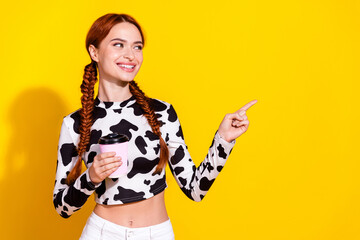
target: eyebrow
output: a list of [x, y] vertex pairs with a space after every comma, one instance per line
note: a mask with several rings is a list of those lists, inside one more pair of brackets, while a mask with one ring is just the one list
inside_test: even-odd
[[[115, 38], [110, 41], [110, 42], [114, 41], [118, 41], [127, 42], [126, 40], [119, 38]], [[135, 41], [134, 44], [143, 44], [143, 42], [141, 41]]]

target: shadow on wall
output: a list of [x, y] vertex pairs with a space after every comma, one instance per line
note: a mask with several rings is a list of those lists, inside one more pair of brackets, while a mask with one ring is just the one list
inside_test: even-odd
[[1, 198], [0, 203], [1, 239], [78, 239], [94, 202], [90, 197], [84, 208], [77, 212], [68, 219], [64, 219], [57, 214], [52, 202], [52, 195], [55, 179], [57, 155], [57, 148], [62, 120], [64, 116], [70, 113], [58, 94], [50, 89], [44, 88], [37, 88], [25, 91], [19, 95], [13, 103], [7, 115], [8, 120], [11, 126], [11, 137], [7, 141], [8, 147], [4, 161], [4, 167], [5, 177], [0, 183]]

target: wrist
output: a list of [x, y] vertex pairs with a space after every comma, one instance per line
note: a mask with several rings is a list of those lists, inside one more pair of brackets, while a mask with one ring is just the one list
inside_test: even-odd
[[92, 172], [90, 168], [88, 169], [87, 178], [89, 185], [95, 188], [98, 187], [101, 182], [102, 181], [98, 182], [95, 182], [97, 181], [93, 180], [91, 172]]
[[235, 139], [229, 139], [224, 136], [226, 135], [222, 135], [224, 134], [218, 131], [217, 132], [217, 133], [220, 139], [223, 139], [221, 140], [228, 142], [226, 143], [231, 143], [231, 144], [235, 143]]
[[231, 142], [223, 136], [222, 133], [221, 134], [218, 130], [218, 134], [220, 138], [228, 142]]

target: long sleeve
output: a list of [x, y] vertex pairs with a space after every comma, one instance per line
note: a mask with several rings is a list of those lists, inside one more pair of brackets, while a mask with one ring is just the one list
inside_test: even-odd
[[81, 174], [75, 181], [72, 185], [67, 185], [65, 182], [68, 174], [75, 165], [77, 160], [78, 160], [78, 156], [74, 142], [71, 136], [70, 131], [66, 124], [66, 117], [65, 117], [62, 124], [60, 134], [58, 148], [58, 153], [55, 184], [53, 194], [53, 200], [54, 206], [56, 210], [62, 217], [66, 218], [70, 217], [73, 213], [81, 208], [84, 204], [88, 198], [100, 184], [94, 185], [89, 178], [88, 169]]
[[185, 143], [179, 119], [172, 105], [171, 105], [167, 112], [169, 113], [165, 126], [167, 134], [166, 139], [169, 150], [169, 166], [172, 173], [181, 189], [186, 195], [186, 196], [195, 201], [201, 201], [210, 188], [216, 178], [222, 169], [236, 141], [235, 139], [230, 143], [220, 137], [219, 133], [216, 131], [210, 147], [205, 158], [197, 168], [192, 160]]

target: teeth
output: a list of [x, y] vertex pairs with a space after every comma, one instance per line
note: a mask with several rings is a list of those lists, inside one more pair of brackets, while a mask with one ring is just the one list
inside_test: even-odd
[[119, 64], [120, 67], [124, 67], [130, 69], [134, 68], [136, 66], [133, 65], [129, 65]]

